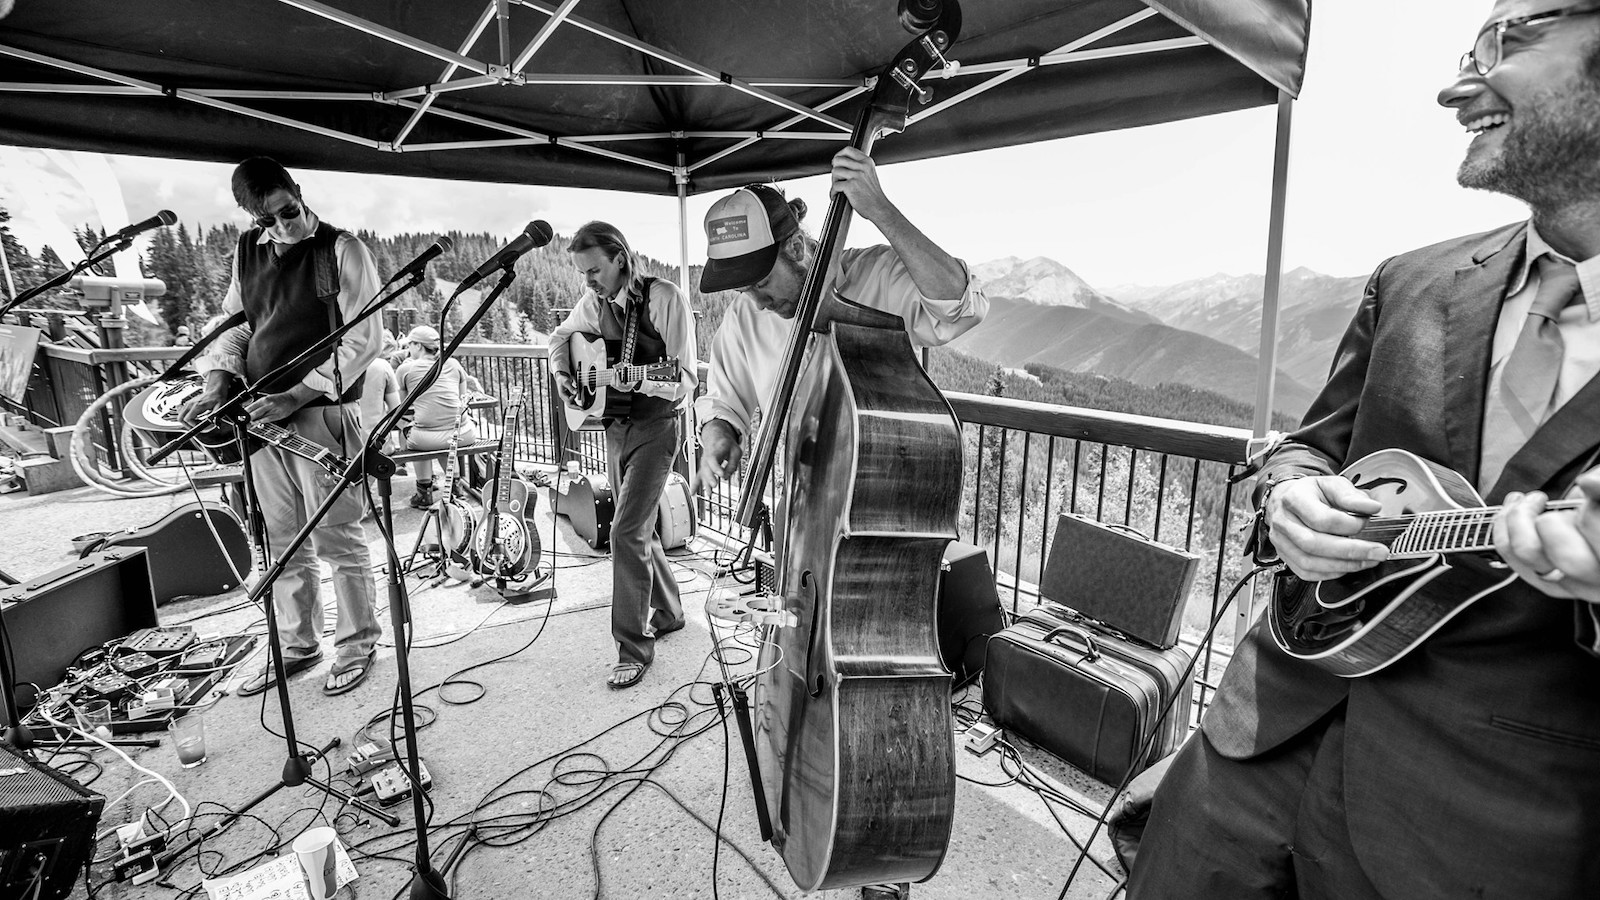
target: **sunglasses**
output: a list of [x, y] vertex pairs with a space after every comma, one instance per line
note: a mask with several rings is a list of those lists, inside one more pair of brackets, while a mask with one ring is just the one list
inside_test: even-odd
[[303, 211], [303, 206], [296, 201], [286, 205], [275, 213], [257, 216], [253, 220], [255, 225], [262, 228], [270, 228], [278, 221], [289, 222], [299, 218]]

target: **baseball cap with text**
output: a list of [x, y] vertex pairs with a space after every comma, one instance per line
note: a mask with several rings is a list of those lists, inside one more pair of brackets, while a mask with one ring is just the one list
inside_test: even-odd
[[702, 273], [700, 288], [705, 294], [751, 285], [760, 281], [771, 271], [782, 243], [798, 230], [799, 223], [782, 192], [771, 185], [753, 184], [739, 189], [717, 201], [707, 212], [704, 225], [708, 243], [708, 259]]

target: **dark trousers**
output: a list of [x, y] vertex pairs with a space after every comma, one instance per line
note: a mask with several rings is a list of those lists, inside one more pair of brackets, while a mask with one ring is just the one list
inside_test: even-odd
[[1249, 761], [1229, 760], [1216, 752], [1202, 733], [1193, 735], [1180, 751], [1158, 789], [1129, 883], [1129, 900], [1384, 900], [1364, 875], [1351, 847], [1344, 808], [1344, 710], [1342, 706], [1284, 746]]
[[657, 419], [613, 421], [607, 428], [608, 472], [613, 492], [614, 510], [610, 538], [613, 572], [612, 633], [618, 645], [618, 661], [649, 664], [653, 659], [655, 630], [678, 625], [684, 618], [678, 587], [657, 531], [657, 507], [680, 443], [677, 415]]

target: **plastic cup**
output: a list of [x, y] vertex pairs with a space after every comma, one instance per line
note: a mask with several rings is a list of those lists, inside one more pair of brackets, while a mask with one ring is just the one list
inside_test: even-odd
[[109, 701], [103, 700], [94, 700], [86, 703], [79, 707], [77, 712], [80, 728], [102, 739], [108, 740], [112, 737], [111, 727], [111, 709]]
[[336, 854], [334, 848], [336, 833], [333, 828], [324, 826], [309, 829], [294, 839], [292, 846], [307, 879], [311, 900], [329, 900], [337, 890]]
[[191, 768], [205, 762], [207, 757], [203, 717], [198, 713], [192, 712], [172, 720], [167, 726], [172, 736], [177, 757], [183, 768]]

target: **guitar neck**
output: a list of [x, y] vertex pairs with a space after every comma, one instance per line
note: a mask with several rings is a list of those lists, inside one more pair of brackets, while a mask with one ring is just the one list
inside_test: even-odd
[[608, 387], [618, 382], [630, 382], [643, 380], [650, 377], [652, 373], [669, 365], [665, 362], [629, 365], [596, 370], [591, 374], [589, 388]]
[[[1356, 537], [1383, 544], [1390, 549], [1390, 558], [1419, 558], [1451, 553], [1485, 552], [1493, 549], [1492, 523], [1502, 506], [1431, 511], [1406, 515], [1373, 517]], [[1564, 500], [1548, 503], [1547, 510], [1556, 511], [1581, 508], [1586, 500]]]
[[348, 461], [321, 445], [308, 440], [280, 426], [271, 423], [251, 422], [248, 427], [248, 432], [257, 439], [317, 464], [332, 473], [339, 474], [348, 465]]

